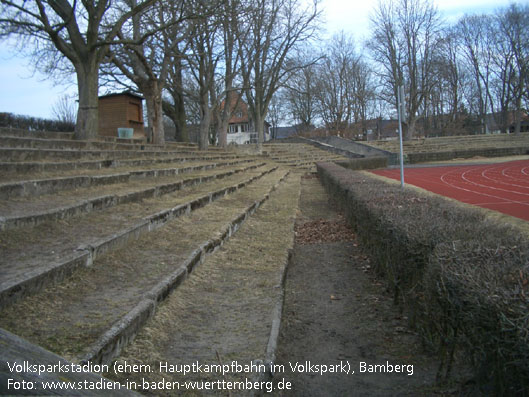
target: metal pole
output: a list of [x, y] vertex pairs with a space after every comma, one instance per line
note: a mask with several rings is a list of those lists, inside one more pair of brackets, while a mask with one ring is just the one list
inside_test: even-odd
[[398, 102], [397, 107], [398, 113], [399, 135], [400, 157], [400, 170], [401, 184], [401, 188], [404, 189], [404, 172], [403, 149], [402, 126], [402, 121], [404, 105], [403, 103], [404, 93], [404, 88], [402, 85], [398, 87], [398, 93], [397, 98]]

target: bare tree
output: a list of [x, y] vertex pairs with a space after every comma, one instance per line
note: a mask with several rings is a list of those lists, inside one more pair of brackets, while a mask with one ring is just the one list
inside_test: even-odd
[[488, 126], [486, 116], [493, 108], [491, 93], [491, 76], [493, 48], [490, 31], [493, 21], [491, 17], [486, 15], [475, 15], [473, 16], [466, 16], [461, 19], [455, 27], [457, 36], [461, 42], [460, 48], [462, 59], [467, 65], [473, 76], [475, 96], [477, 100], [477, 111], [483, 133], [487, 132]]
[[70, 124], [75, 125], [76, 121], [77, 107], [74, 100], [69, 95], [65, 94], [60, 97], [52, 106], [52, 113], [55, 119], [62, 123]]
[[70, 2], [63, 0], [52, 1], [36, 0], [31, 2], [24, 0], [0, 0], [0, 35], [4, 37], [9, 36], [17, 36], [32, 48], [34, 57], [50, 61], [52, 70], [63, 56], [73, 65], [76, 74], [79, 94], [79, 103], [75, 135], [79, 139], [95, 138], [98, 130], [98, 78], [99, 67], [108, 52], [110, 44], [114, 42], [121, 27], [134, 15], [146, 9], [157, 0], [144, 0], [126, 11], [120, 8], [120, 3], [109, 0]]
[[431, 85], [430, 91], [423, 107], [424, 125], [425, 130], [436, 135], [455, 134], [463, 133], [463, 121], [461, 113], [463, 109], [463, 98], [468, 79], [460, 57], [461, 45], [460, 40], [458, 40], [456, 31], [452, 27], [448, 27], [443, 30], [440, 38], [437, 42], [436, 49], [433, 56], [433, 63]]
[[[108, 58], [108, 63], [102, 68], [104, 75], [114, 80], [115, 84], [121, 85], [138, 91], [146, 98], [148, 141], [158, 144], [163, 144], [165, 139], [163, 119], [162, 94], [173, 64], [179, 62], [178, 44], [184, 39], [185, 33], [181, 26], [183, 21], [195, 17], [182, 1], [161, 2], [147, 11], [135, 14], [129, 23], [123, 25], [118, 34], [122, 42], [112, 46]], [[138, 0], [130, 0], [130, 7], [135, 8]]]
[[[219, 18], [220, 29], [222, 33], [220, 39], [223, 51], [222, 74], [222, 80], [223, 89], [218, 98], [219, 102], [224, 100], [224, 106], [218, 108], [216, 113], [217, 119], [216, 125], [217, 129], [218, 144], [222, 147], [227, 147], [227, 133], [229, 122], [233, 113], [238, 107], [241, 97], [239, 93], [248, 84], [247, 79], [249, 76], [242, 74], [242, 67], [243, 49], [241, 44], [246, 41], [249, 31], [249, 26], [245, 20], [252, 2], [237, 0], [222, 0], [219, 8], [216, 13]], [[237, 78], [241, 84], [237, 89], [233, 86]]]
[[[217, 66], [222, 58], [222, 53], [219, 49], [218, 42], [220, 32], [218, 20], [213, 17], [189, 21], [190, 26], [189, 29], [190, 34], [187, 42], [188, 48], [185, 58], [189, 66], [189, 70], [190, 74], [194, 79], [198, 88], [197, 96], [196, 100], [199, 105], [201, 118], [200, 122], [198, 143], [201, 150], [207, 150], [209, 143], [209, 135], [211, 123], [214, 111], [218, 104], [217, 86], [216, 78]], [[194, 6], [200, 14], [205, 15], [210, 13], [209, 10], [216, 5], [206, 1], [198, 1]]]
[[529, 76], [529, 6], [520, 6], [513, 3], [508, 7], [500, 11], [496, 17], [497, 23], [497, 30], [499, 34], [495, 36], [500, 48], [508, 51], [503, 51], [505, 55], [505, 68], [500, 68], [500, 70], [505, 82], [509, 85], [508, 92], [510, 99], [511, 97], [514, 114], [515, 134], [520, 132], [522, 105], [522, 101], [528, 87], [527, 83]]
[[172, 121], [175, 127], [175, 138], [177, 141], [188, 142], [189, 138], [187, 128], [187, 119], [186, 115], [184, 91], [183, 74], [182, 55], [178, 47], [175, 50], [175, 55], [168, 69], [166, 84], [164, 88], [167, 95], [162, 100], [163, 113]]
[[397, 90], [400, 85], [404, 85], [407, 98], [407, 116], [405, 121], [407, 125], [405, 139], [410, 139], [414, 136], [419, 112], [425, 101], [432, 86], [432, 80], [433, 54], [440, 27], [440, 20], [437, 10], [429, 0], [390, 0], [385, 3], [380, 2], [371, 18], [372, 36], [368, 44], [374, 59], [380, 66], [378, 74], [387, 93], [392, 93], [386, 99], [396, 106]]
[[281, 103], [282, 101], [282, 95], [276, 95], [282, 93], [279, 91], [272, 99], [270, 103], [270, 107], [269, 112], [271, 128], [271, 138], [276, 140], [279, 124], [282, 120], [284, 116], [284, 108]]
[[325, 58], [317, 68], [315, 90], [319, 113], [328, 129], [333, 130], [337, 133], [348, 131], [353, 123], [356, 128], [365, 129], [369, 103], [374, 99], [370, 68], [357, 51], [353, 38], [342, 32], [333, 36], [330, 40], [325, 51]]
[[307, 131], [313, 124], [315, 119], [318, 115], [317, 90], [318, 66], [316, 63], [311, 63], [311, 60], [317, 58], [317, 54], [303, 54], [301, 60], [293, 60], [305, 66], [296, 73], [292, 75], [286, 84], [286, 89], [282, 97], [285, 103], [284, 108], [287, 108], [294, 122], [301, 131]]
[[355, 98], [354, 85], [354, 76], [356, 67], [359, 60], [358, 56], [355, 51], [355, 46], [352, 38], [341, 32], [331, 38], [324, 60], [318, 69], [317, 90], [317, 97], [322, 118], [327, 128], [337, 132], [345, 130], [353, 120], [353, 110]]
[[362, 132], [366, 132], [367, 128], [367, 121], [370, 113], [373, 113], [373, 110], [375, 98], [375, 90], [372, 71], [370, 65], [360, 57], [355, 66], [355, 72], [353, 75], [353, 82], [355, 99], [353, 103], [353, 121], [357, 124], [361, 124]]
[[259, 146], [264, 140], [264, 122], [268, 112], [270, 103], [277, 90], [286, 83], [289, 77], [303, 66], [295, 63], [286, 63], [289, 56], [293, 56], [297, 48], [314, 38], [317, 30], [317, 24], [320, 13], [317, 0], [313, 0], [311, 6], [303, 7], [302, 0], [255, 0], [249, 14], [250, 33], [248, 39], [244, 44], [243, 71], [249, 78], [250, 88], [246, 90], [246, 96], [250, 112], [257, 131]]

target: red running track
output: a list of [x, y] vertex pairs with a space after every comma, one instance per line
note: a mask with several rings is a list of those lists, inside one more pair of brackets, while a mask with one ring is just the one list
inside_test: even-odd
[[[529, 221], [529, 159], [502, 163], [483, 165], [448, 166], [432, 167], [406, 168], [404, 173], [405, 182], [444, 196], [458, 200], [462, 202], [475, 205], [497, 211]], [[400, 169], [374, 170], [373, 173], [400, 181]]]

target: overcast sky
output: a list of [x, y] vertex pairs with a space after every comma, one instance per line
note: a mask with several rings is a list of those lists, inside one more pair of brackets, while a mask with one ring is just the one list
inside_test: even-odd
[[[0, 42], [0, 111], [46, 118], [51, 117], [53, 104], [64, 94], [75, 95], [76, 87], [72, 84], [58, 86], [41, 74], [32, 75], [30, 60], [17, 57], [4, 42]], [[342, 30], [353, 35], [359, 44], [369, 35], [369, 16], [378, 3], [378, 0], [323, 0], [321, 4], [324, 11], [325, 24], [328, 35]], [[488, 13], [509, 4], [510, 0], [434, 0], [443, 18], [449, 22], [453, 22], [466, 13]], [[528, 4], [529, 0], [519, 0], [518, 3]]]

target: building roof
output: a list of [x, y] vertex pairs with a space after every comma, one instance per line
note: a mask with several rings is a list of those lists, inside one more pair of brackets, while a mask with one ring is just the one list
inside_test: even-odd
[[143, 97], [137, 94], [130, 91], [122, 91], [124, 92], [116, 93], [112, 93], [100, 96], [99, 95], [99, 99], [103, 99], [118, 96], [124, 96], [122, 95], [128, 96], [142, 100], [144, 99]]
[[[234, 124], [247, 123], [251, 120], [249, 120], [248, 106], [244, 100], [243, 101], [240, 95], [236, 95], [236, 97], [232, 99], [230, 106], [231, 117], [228, 124]], [[225, 106], [226, 100], [223, 100], [220, 105], [220, 111], [222, 112]]]

